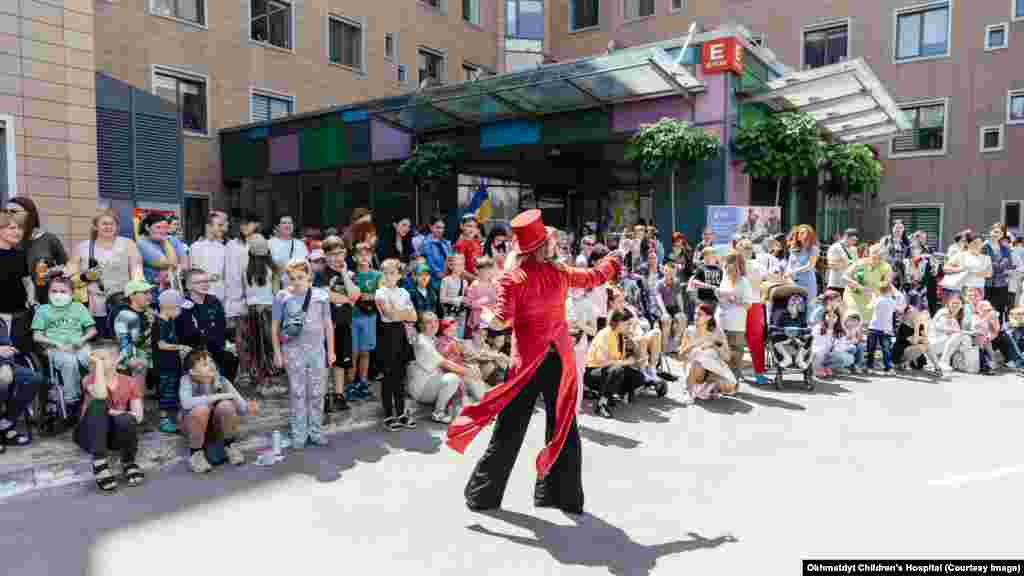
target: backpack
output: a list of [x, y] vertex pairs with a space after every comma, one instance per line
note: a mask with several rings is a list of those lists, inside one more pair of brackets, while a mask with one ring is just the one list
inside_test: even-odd
[[313, 288], [311, 287], [307, 290], [301, 310], [294, 307], [295, 299], [291, 300], [285, 304], [283, 317], [281, 323], [279, 336], [283, 344], [286, 344], [292, 340], [300, 337], [303, 330], [310, 301]]

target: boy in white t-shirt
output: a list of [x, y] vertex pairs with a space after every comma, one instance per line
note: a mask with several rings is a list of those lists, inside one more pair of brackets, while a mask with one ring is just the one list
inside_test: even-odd
[[895, 332], [894, 327], [895, 316], [903, 306], [901, 295], [893, 288], [892, 284], [887, 282], [881, 286], [879, 292], [872, 301], [873, 315], [867, 331], [867, 359], [866, 364], [869, 371], [874, 369], [875, 353], [880, 345], [882, 351], [884, 368], [887, 373], [892, 371], [892, 340]]

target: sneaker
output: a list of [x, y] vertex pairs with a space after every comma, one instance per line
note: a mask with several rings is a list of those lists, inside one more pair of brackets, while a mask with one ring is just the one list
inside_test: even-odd
[[440, 411], [436, 411], [431, 415], [431, 419], [435, 422], [445, 424], [450, 424], [453, 420], [452, 416], [444, 412]]
[[945, 363], [940, 363], [940, 364], [937, 368], [938, 372], [942, 373], [951, 372], [953, 371], [952, 367], [949, 364]]
[[1009, 369], [1014, 370], [1018, 369], [1019, 366], [1017, 361], [1011, 360], [1006, 362], [1006, 367]]
[[408, 410], [404, 413], [398, 417], [398, 421], [399, 425], [405, 428], [410, 429], [416, 429], [417, 423], [415, 419]]
[[242, 451], [234, 444], [225, 447], [225, 452], [229, 461], [232, 465], [239, 466], [245, 463], [245, 457]]
[[159, 431], [166, 434], [177, 434], [177, 428], [175, 422], [168, 416], [164, 416], [160, 418], [159, 425]]
[[757, 386], [766, 386], [770, 384], [770, 382], [767, 377], [763, 374], [759, 373], [754, 373], [754, 384]]
[[204, 474], [210, 471], [212, 467], [206, 459], [205, 454], [201, 449], [192, 454], [189, 461], [191, 470], [195, 473], [200, 474]]
[[397, 431], [402, 428], [400, 424], [399, 425], [398, 417], [389, 417], [384, 419], [383, 423], [383, 427], [387, 430], [392, 432]]
[[827, 370], [823, 368], [818, 368], [820, 369], [815, 369], [815, 376], [819, 378], [824, 378], [828, 376]]

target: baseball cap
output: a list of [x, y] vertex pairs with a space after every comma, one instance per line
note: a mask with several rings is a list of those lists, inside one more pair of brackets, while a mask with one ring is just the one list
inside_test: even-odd
[[124, 293], [126, 296], [130, 296], [136, 293], [142, 292], [146, 292], [152, 289], [154, 286], [144, 281], [134, 280], [127, 283], [124, 289]]

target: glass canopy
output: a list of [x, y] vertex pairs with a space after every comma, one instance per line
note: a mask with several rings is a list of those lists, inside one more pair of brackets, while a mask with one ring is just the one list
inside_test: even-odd
[[367, 112], [412, 131], [422, 132], [483, 123], [505, 118], [540, 115], [608, 105], [616, 102], [657, 97], [672, 94], [687, 94], [702, 90], [703, 86], [686, 67], [662, 48], [655, 46], [621, 50], [605, 55], [543, 66], [530, 70], [479, 79], [458, 84], [425, 89], [411, 94], [371, 102]]
[[861, 58], [805, 71], [792, 73], [768, 82], [769, 91], [750, 98], [745, 102], [763, 102], [778, 110], [795, 110], [804, 112], [814, 117], [820, 127], [832, 134], [837, 140], [850, 143], [881, 140], [890, 137], [898, 131], [910, 129], [910, 123], [874, 74]]

